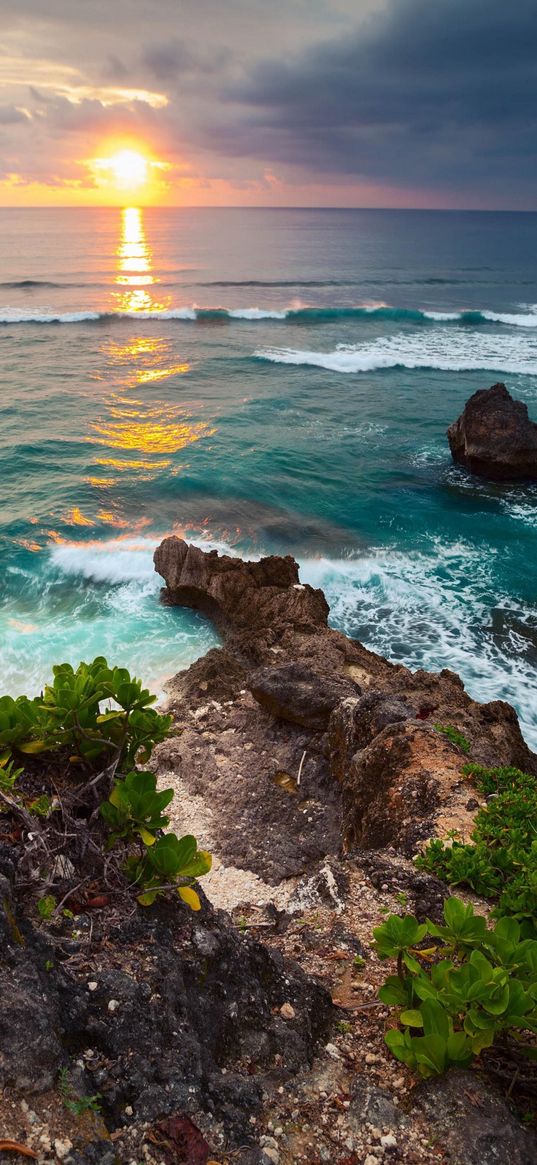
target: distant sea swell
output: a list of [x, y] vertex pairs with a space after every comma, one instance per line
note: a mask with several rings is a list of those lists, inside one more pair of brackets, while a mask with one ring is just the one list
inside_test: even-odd
[[471, 327], [499, 324], [517, 328], [537, 329], [537, 305], [531, 305], [523, 311], [511, 313], [496, 312], [485, 309], [475, 310], [443, 311], [414, 308], [394, 307], [384, 303], [380, 304], [334, 307], [326, 306], [293, 305], [281, 309], [252, 306], [235, 308], [190, 306], [182, 306], [164, 310], [118, 311], [77, 310], [65, 312], [49, 311], [45, 309], [0, 308], [0, 324], [64, 324], [112, 322], [116, 319], [130, 319], [148, 321], [205, 322], [226, 320], [251, 322], [268, 321], [281, 321], [311, 325], [350, 320], [379, 321], [431, 325], [460, 325]]

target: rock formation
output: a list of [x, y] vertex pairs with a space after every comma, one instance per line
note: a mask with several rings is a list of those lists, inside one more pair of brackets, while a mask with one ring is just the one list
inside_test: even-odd
[[503, 383], [497, 383], [490, 388], [477, 391], [468, 401], [460, 417], [448, 429], [448, 440], [454, 461], [464, 466], [476, 475], [495, 480], [537, 480], [537, 425], [529, 419], [527, 406], [521, 402], [513, 399]]
[[[321, 859], [340, 834], [346, 848], [395, 845], [401, 853], [412, 854], [423, 840], [455, 828], [465, 837], [471, 832], [475, 807], [461, 769], [466, 759], [487, 765], [507, 764], [537, 773], [537, 758], [524, 743], [514, 709], [501, 700], [482, 705], [468, 697], [458, 676], [446, 669], [437, 675], [393, 665], [327, 625], [327, 604], [322, 592], [300, 584], [298, 566], [292, 558], [266, 558], [254, 563], [202, 551], [177, 538], [166, 538], [155, 553], [155, 566], [165, 579], [164, 601], [191, 605], [214, 616], [225, 643], [175, 678], [170, 687], [171, 707], [183, 729], [182, 735], [161, 748], [162, 765], [180, 770], [192, 793], [209, 797], [218, 810], [218, 846], [227, 859], [274, 883], [307, 869], [312, 860]], [[455, 727], [470, 743], [469, 756], [434, 728], [436, 724]], [[255, 761], [255, 781], [245, 760], [245, 746]], [[301, 764], [301, 786], [294, 788]], [[286, 818], [286, 830], [281, 829], [282, 810]]]

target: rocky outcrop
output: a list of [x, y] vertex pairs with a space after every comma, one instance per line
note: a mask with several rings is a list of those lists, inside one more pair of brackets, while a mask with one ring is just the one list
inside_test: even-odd
[[155, 553], [155, 568], [166, 581], [166, 596], [169, 602], [198, 609], [210, 616], [226, 639], [230, 632], [261, 635], [268, 630], [273, 634], [290, 625], [297, 631], [309, 631], [326, 626], [329, 608], [322, 592], [299, 582], [298, 567], [293, 557], [274, 556], [251, 562], [210, 551], [205, 552], [175, 536], [164, 539]]
[[302, 662], [295, 662], [271, 668], [260, 669], [248, 678], [248, 686], [255, 699], [274, 716], [314, 731], [324, 731], [328, 726], [331, 714], [345, 697], [362, 694], [359, 686], [349, 677], [333, 675], [321, 675]]
[[[64, 934], [37, 930], [13, 895], [13, 846], [3, 846], [0, 857], [0, 930], [3, 939], [0, 972], [1, 1014], [0, 1088], [27, 1096], [35, 1106], [40, 1093], [57, 1087], [59, 1069], [66, 1069], [78, 1096], [100, 1096], [100, 1135], [118, 1142], [125, 1124], [139, 1125], [141, 1141], [155, 1121], [188, 1113], [210, 1133], [223, 1135], [237, 1162], [261, 1161], [261, 1155], [250, 1156], [245, 1150], [256, 1143], [251, 1119], [260, 1110], [263, 1091], [272, 1072], [282, 1084], [311, 1059], [315, 1046], [328, 1029], [333, 1010], [328, 993], [298, 969], [247, 936], [239, 934], [224, 915], [215, 912], [205, 898], [199, 916], [172, 902], [148, 910], [115, 911], [94, 921], [79, 913], [76, 936], [67, 922]], [[104, 1161], [106, 1147], [89, 1152], [97, 1134], [75, 1119], [70, 1135], [77, 1162]], [[111, 1156], [110, 1161], [130, 1161], [134, 1153], [125, 1151]]]
[[527, 406], [523, 403], [513, 399], [503, 383], [497, 383], [490, 388], [477, 391], [468, 401], [461, 416], [448, 429], [448, 440], [454, 461], [464, 466], [474, 474], [494, 480], [537, 480], [537, 425], [529, 419]]
[[514, 1165], [535, 1165], [537, 1144], [534, 1131], [522, 1128], [505, 1099], [476, 1073], [465, 1070], [452, 1070], [441, 1078], [427, 1081], [416, 1088], [413, 1095], [413, 1112], [422, 1114], [429, 1122], [449, 1162], [467, 1165], [496, 1165], [501, 1161]]
[[[410, 855], [424, 839], [456, 828], [465, 837], [470, 833], [477, 802], [461, 771], [466, 760], [488, 765], [506, 764], [537, 773], [537, 759], [524, 742], [514, 710], [501, 700], [482, 705], [468, 696], [459, 677], [447, 669], [438, 674], [396, 666], [328, 627], [323, 593], [300, 585], [297, 564], [290, 558], [268, 558], [252, 564], [202, 551], [171, 537], [156, 551], [155, 564], [166, 580], [165, 601], [186, 603], [215, 614], [226, 646], [212, 651], [170, 683], [170, 705], [183, 734], [161, 747], [159, 754], [163, 770], [177, 772], [191, 794], [208, 798], [215, 809], [210, 844], [236, 866], [249, 869], [272, 884], [303, 872], [343, 843], [346, 849], [391, 845]], [[454, 727], [468, 741], [468, 755], [436, 727]]]

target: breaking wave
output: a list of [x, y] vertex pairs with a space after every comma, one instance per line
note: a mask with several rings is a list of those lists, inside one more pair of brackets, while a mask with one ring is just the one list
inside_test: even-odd
[[537, 746], [537, 725], [534, 695], [527, 678], [535, 665], [537, 612], [497, 595], [494, 578], [494, 553], [487, 554], [463, 541], [449, 545], [433, 538], [428, 552], [405, 552], [380, 548], [360, 557], [336, 560], [324, 558], [302, 562], [300, 579], [324, 590], [330, 606], [330, 623], [393, 661], [414, 669], [423, 667], [429, 670], [452, 669], [461, 675], [470, 694], [479, 701], [506, 699], [517, 708], [525, 737], [533, 748]]
[[445, 330], [437, 328], [425, 334], [401, 333], [354, 345], [339, 345], [331, 351], [302, 350], [283, 347], [268, 347], [256, 350], [255, 358], [281, 364], [301, 366], [307, 365], [341, 373], [364, 373], [378, 370], [400, 368], [451, 371], [487, 371], [526, 375], [534, 375], [537, 367], [537, 337], [528, 332], [516, 335], [495, 333], [491, 334], [459, 332], [454, 336]]
[[[458, 325], [464, 327], [477, 327], [493, 324], [505, 325], [510, 327], [537, 330], [537, 304], [522, 312], [506, 313], [484, 310], [442, 311], [395, 307], [385, 304], [377, 304], [342, 307], [318, 307], [299, 304], [280, 309], [254, 306], [237, 308], [185, 306], [162, 310], [104, 312], [91, 310], [60, 312], [32, 309], [0, 308], [0, 324], [70, 324], [128, 319], [156, 321], [205, 322], [227, 320], [252, 322], [265, 321], [284, 321], [311, 325], [350, 320], [372, 320], [430, 325], [435, 324]], [[23, 285], [30, 285], [30, 280]]]

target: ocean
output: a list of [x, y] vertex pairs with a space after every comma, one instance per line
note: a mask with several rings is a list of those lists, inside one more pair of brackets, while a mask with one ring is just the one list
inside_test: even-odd
[[151, 554], [162, 537], [174, 531], [202, 545], [245, 555], [291, 553], [300, 561], [302, 579], [326, 590], [333, 624], [398, 663], [460, 672], [472, 697], [513, 702], [528, 742], [537, 748], [537, 707], [534, 679], [537, 656], [537, 486], [484, 483], [451, 464], [445, 431], [474, 391], [502, 379], [537, 420], [537, 214], [285, 209], [130, 209], [0, 210], [0, 493], [2, 693], [38, 692], [55, 662], [104, 655], [129, 668], [160, 692], [168, 678], [218, 641], [212, 626], [195, 612], [162, 606]]

